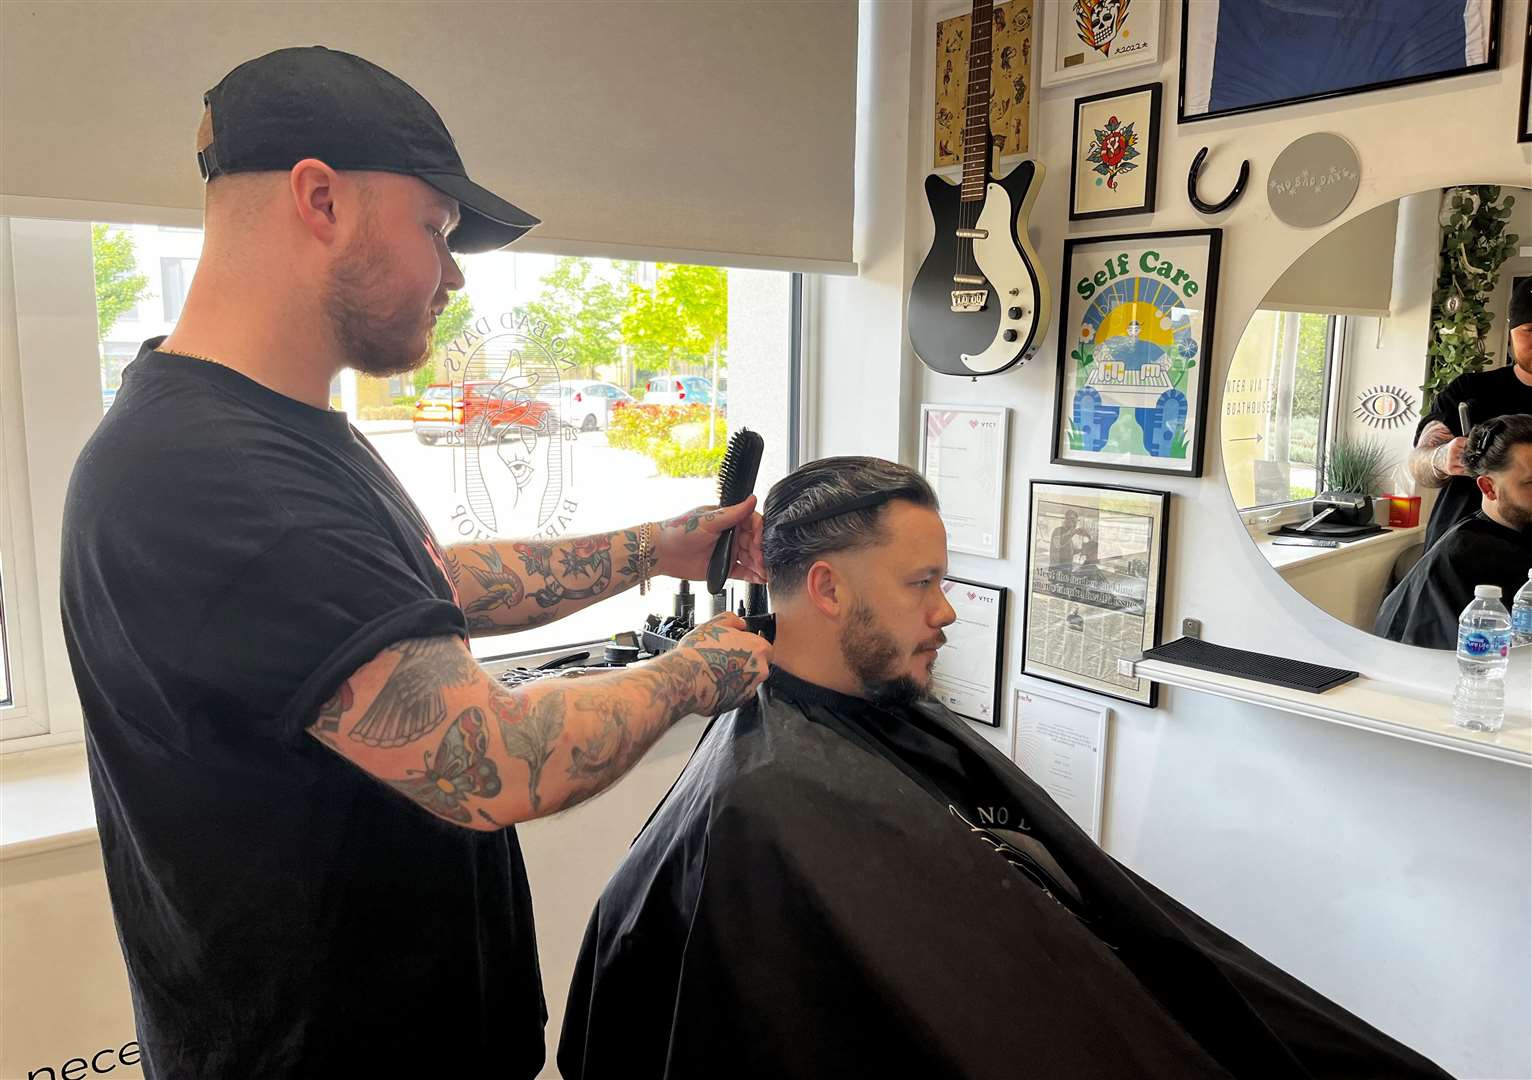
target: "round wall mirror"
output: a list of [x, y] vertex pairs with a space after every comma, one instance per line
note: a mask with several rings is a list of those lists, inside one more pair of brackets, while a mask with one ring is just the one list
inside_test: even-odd
[[[1508, 307], [1514, 289], [1532, 276], [1532, 189], [1478, 185], [1422, 191], [1366, 212], [1321, 236], [1273, 285], [1245, 329], [1229, 365], [1220, 408], [1222, 463], [1233, 501], [1252, 542], [1285, 582], [1327, 614], [1362, 630], [1429, 648], [1455, 648], [1458, 612], [1471, 601], [1474, 584], [1501, 584], [1507, 610], [1532, 561], [1532, 481], [1489, 509], [1474, 477], [1455, 477], [1435, 488], [1412, 476], [1411, 455], [1428, 423], [1443, 418], [1452, 436], [1461, 435], [1459, 403], [1445, 388], [1456, 373], [1477, 362], [1493, 377], [1479, 380], [1466, 402], [1471, 426], [1502, 412], [1532, 413], [1532, 330], [1511, 331]], [[1456, 537], [1451, 551], [1435, 546], [1454, 524], [1477, 515], [1488, 519]], [[1532, 447], [1521, 446], [1499, 472], [1532, 466]], [[1474, 529], [1483, 532], [1483, 544], [1466, 542]]]

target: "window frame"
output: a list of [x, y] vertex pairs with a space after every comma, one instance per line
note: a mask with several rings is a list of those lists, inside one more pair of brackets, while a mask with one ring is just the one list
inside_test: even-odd
[[[62, 501], [78, 453], [103, 416], [99, 349], [51, 348], [58, 324], [96, 345], [89, 235], [90, 224], [147, 225], [196, 231], [201, 228], [201, 212], [166, 208], [29, 200], [0, 206], [0, 603], [4, 610], [11, 705], [0, 706], [0, 755], [82, 740], [84, 721], [59, 623], [58, 576]], [[808, 384], [811, 305], [805, 299], [817, 293], [817, 277], [797, 270], [789, 273], [788, 381], [789, 391], [787, 466], [795, 469], [807, 454], [804, 386]], [[45, 259], [51, 267], [67, 257], [82, 262], [83, 273], [53, 274], [62, 303], [43, 311], [18, 311], [15, 267], [19, 260], [36, 282]], [[14, 221], [41, 222], [83, 229], [80, 250], [56, 254], [34, 238], [16, 237]], [[575, 641], [479, 656], [484, 664], [577, 650], [594, 643]], [[604, 255], [592, 252], [591, 257], [665, 261], [664, 253], [623, 252]], [[26, 426], [31, 417], [45, 417], [48, 423]], [[54, 568], [47, 576], [37, 573], [45, 565]]]
[[[1321, 372], [1322, 390], [1316, 435], [1315, 464], [1316, 497], [1322, 489], [1326, 449], [1333, 436], [1340, 416], [1339, 402], [1343, 391], [1346, 341], [1350, 330], [1348, 316], [1331, 312], [1299, 312], [1282, 309], [1279, 315], [1301, 318], [1305, 315], [1317, 315], [1326, 318], [1326, 342]], [[1259, 517], [1268, 525], [1277, 519], [1296, 518], [1295, 511], [1310, 504], [1313, 499], [1289, 499], [1237, 508], [1241, 518], [1249, 526]], [[1299, 335], [1294, 334], [1295, 350]]]

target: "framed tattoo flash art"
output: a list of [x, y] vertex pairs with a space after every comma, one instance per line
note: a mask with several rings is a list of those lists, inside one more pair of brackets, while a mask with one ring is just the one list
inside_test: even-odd
[[1003, 670], [1003, 650], [1007, 592], [1006, 588], [947, 576], [940, 587], [958, 617], [945, 631], [947, 643], [939, 652], [932, 671], [931, 693], [953, 712], [974, 722], [998, 727], [1000, 723], [1000, 698]]
[[1065, 241], [1051, 461], [1061, 464], [1188, 476], [1201, 476], [1208, 389], [1205, 357], [1213, 336], [1222, 230], [1205, 229], [1073, 239]]
[[1039, 30], [1041, 42], [1040, 83], [1046, 87], [1157, 62], [1160, 58], [1160, 40], [1163, 3], [1159, 0], [1056, 0], [1046, 5], [1046, 15]]
[[1069, 219], [1073, 221], [1152, 212], [1155, 207], [1160, 115], [1162, 88], [1158, 82], [1075, 100], [1070, 189]]
[[1169, 493], [1117, 486], [1033, 480], [1030, 486], [1027, 593], [1025, 605], [1022, 673], [1154, 708], [1157, 704], [1157, 686], [1149, 680], [1121, 674], [1117, 661], [1135, 658], [1159, 642], [1168, 530]]
[[1391, 0], [1378, 5], [1253, 3], [1248, 0], [1182, 0], [1181, 55], [1177, 120], [1184, 123], [1496, 69], [1501, 0]]
[[[990, 125], [996, 144], [996, 162], [1021, 158], [1031, 150], [1034, 98], [1031, 75], [1034, 31], [1034, 3], [1041, 0], [1009, 0], [993, 5], [989, 91]], [[969, 63], [970, 12], [955, 8], [950, 16], [941, 18], [936, 25], [933, 170], [956, 169], [962, 162]]]

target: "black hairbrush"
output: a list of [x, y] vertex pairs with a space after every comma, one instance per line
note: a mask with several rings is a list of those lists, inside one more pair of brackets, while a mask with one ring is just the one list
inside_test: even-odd
[[[731, 507], [741, 502], [753, 494], [764, 446], [762, 436], [742, 427], [731, 438], [720, 469], [718, 502], [720, 507]], [[719, 537], [709, 561], [707, 580], [708, 593], [714, 594], [722, 591], [734, 562], [735, 528], [730, 528]]]

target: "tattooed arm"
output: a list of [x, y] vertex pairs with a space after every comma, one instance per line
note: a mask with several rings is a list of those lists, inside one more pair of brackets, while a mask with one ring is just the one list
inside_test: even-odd
[[[523, 541], [481, 541], [453, 545], [445, 552], [446, 570], [456, 588], [473, 634], [510, 632], [551, 622], [630, 587], [640, 579], [638, 528], [605, 534], [547, 542]], [[739, 526], [735, 575], [758, 581], [765, 580], [760, 557], [760, 516], [754, 513], [754, 497], [727, 509], [700, 508], [652, 527], [655, 563], [650, 573], [698, 581], [706, 576], [707, 560], [721, 531]]]
[[769, 670], [770, 646], [762, 637], [744, 632], [740, 618], [726, 614], [699, 627], [668, 654], [648, 662], [606, 672], [577, 672], [578, 678], [550, 677], [508, 690], [480, 668], [461, 639], [454, 636], [400, 641], [360, 668], [321, 709], [309, 733], [366, 772], [446, 820], [468, 828], [488, 830], [558, 812], [613, 784], [676, 720], [694, 713], [714, 715], [745, 702]]

